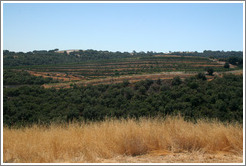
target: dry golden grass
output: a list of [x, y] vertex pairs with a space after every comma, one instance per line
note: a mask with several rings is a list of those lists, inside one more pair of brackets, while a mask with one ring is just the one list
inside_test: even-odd
[[[121, 157], [127, 157], [136, 158], [142, 155], [145, 159], [138, 162], [153, 162], [153, 160], [147, 160], [147, 158], [156, 155], [162, 156], [174, 154], [207, 154], [211, 155], [220, 153], [233, 155], [237, 156], [240, 160], [235, 162], [242, 162], [243, 146], [243, 127], [239, 124], [225, 124], [215, 121], [200, 121], [196, 124], [184, 121], [182, 117], [169, 117], [165, 119], [159, 119], [143, 118], [138, 121], [133, 119], [121, 120], [106, 120], [102, 122], [97, 122], [84, 124], [74, 123], [67, 125], [52, 125], [49, 127], [34, 126], [27, 128], [15, 129], [3, 128], [3, 162], [38, 163], [50, 163], [57, 162], [68, 163], [77, 162], [81, 163], [98, 162], [135, 162], [132, 160], [112, 160]], [[180, 162], [174, 156], [172, 161], [168, 160], [164, 160], [159, 162]], [[215, 158], [212, 162], [221, 162]], [[190, 160], [182, 160], [182, 162], [190, 162]], [[201, 162], [206, 162], [206, 160], [201, 160]], [[229, 162], [235, 160], [229, 160]]]

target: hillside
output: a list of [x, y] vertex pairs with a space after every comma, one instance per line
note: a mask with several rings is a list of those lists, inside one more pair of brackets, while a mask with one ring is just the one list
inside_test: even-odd
[[[36, 162], [49, 163], [149, 163], [241, 163], [243, 159], [243, 65], [241, 52], [212, 52], [206, 51], [202, 53], [173, 53], [167, 54], [150, 52], [128, 53], [88, 50], [65, 53], [61, 52], [43, 50], [23, 53], [4, 52], [3, 89], [3, 161], [7, 163], [32, 163]], [[209, 56], [211, 52], [215, 57]]]

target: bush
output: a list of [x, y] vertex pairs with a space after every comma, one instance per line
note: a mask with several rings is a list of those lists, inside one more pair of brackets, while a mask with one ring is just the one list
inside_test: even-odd
[[175, 76], [177, 77], [174, 77], [172, 81], [172, 85], [180, 85], [182, 82], [181, 78], [179, 76]]
[[207, 79], [204, 73], [198, 73], [196, 76], [197, 79], [206, 80], [207, 80]]
[[204, 69], [207, 71], [208, 75], [213, 75], [214, 70], [212, 69], [214, 68], [208, 67]]
[[230, 66], [228, 62], [227, 61], [224, 65], [224, 68], [230, 68]]

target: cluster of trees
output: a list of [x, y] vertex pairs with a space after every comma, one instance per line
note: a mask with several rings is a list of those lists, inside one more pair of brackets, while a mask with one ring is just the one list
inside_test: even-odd
[[85, 60], [94, 60], [105, 59], [103, 60], [112, 59], [124, 58], [137, 57], [142, 57], [151, 56], [159, 54], [163, 54], [164, 53], [150, 52], [146, 52], [146, 53], [142, 51], [140, 52], [133, 51], [132, 53], [128, 52], [123, 52], [115, 51], [117, 52], [104, 51], [100, 51], [89, 49], [87, 50], [81, 50], [70, 52], [69, 55], [75, 55], [79, 57], [84, 59]]
[[14, 53], [16, 52], [9, 52], [5, 50], [3, 53], [3, 63], [4, 67], [9, 66], [18, 66], [37, 65], [56, 64], [65, 63], [69, 63], [78, 61], [79, 58], [76, 56], [67, 56], [66, 54], [62, 54], [54, 52], [29, 52], [25, 53], [21, 52]]
[[220, 58], [237, 57], [241, 57], [242, 59], [243, 55], [243, 52], [241, 51], [217, 51], [205, 50], [202, 52], [196, 52], [198, 51], [194, 52], [172, 52], [169, 54], [173, 55], [190, 56], [198, 56], [205, 57], [216, 58]]
[[227, 62], [233, 65], [243, 66], [243, 58], [239, 57], [237, 57], [233, 56], [235, 57], [230, 57], [226, 59]]
[[103, 120], [106, 116], [119, 118], [134, 117], [138, 118], [144, 116], [164, 116], [168, 114], [182, 114], [186, 119], [195, 120], [202, 118], [216, 118], [222, 121], [237, 121], [242, 123], [243, 119], [243, 76], [230, 75], [226, 75], [222, 78], [218, 77], [211, 81], [206, 81], [206, 76], [200, 73], [196, 76], [181, 80], [178, 76], [171, 80], [145, 80], [132, 84], [127, 81], [118, 84], [90, 86], [83, 86], [71, 85], [72, 88], [66, 89], [45, 89], [39, 86], [25, 86], [17, 88], [12, 88], [4, 89], [3, 104], [3, 119], [4, 125], [12, 126], [25, 125], [36, 123], [49, 124], [52, 122], [67, 122], [73, 120], [88, 120], [92, 121], [99, 120]]
[[5, 69], [3, 72], [3, 84], [6, 85], [35, 85], [41, 85], [47, 83], [54, 83], [59, 81], [57, 80], [55, 80], [49, 77], [50, 78], [46, 78], [39, 76], [34, 76], [27, 72], [28, 71], [23, 71], [11, 70]]
[[193, 56], [208, 57], [213, 59], [215, 58], [220, 60], [221, 61], [226, 61], [226, 65], [225, 63], [224, 68], [230, 68], [229, 64], [236, 65], [239, 67], [243, 67], [243, 52], [241, 51], [217, 51], [205, 50], [202, 52], [172, 52], [171, 55], [191, 56]]
[[227, 63], [224, 64], [224, 68], [230, 68], [230, 64], [237, 66], [240, 68], [243, 68], [243, 57], [233, 56], [229, 56], [231, 57], [223, 58], [219, 58], [220, 61], [224, 61]]
[[36, 65], [55, 64], [74, 63], [87, 61], [92, 60], [100, 60], [117, 59], [121, 58], [138, 57], [151, 56], [156, 54], [160, 54], [161, 53], [147, 52], [148, 53], [142, 52], [135, 52], [131, 53], [127, 52], [123, 52], [123, 53], [118, 51], [116, 52], [102, 51], [90, 50], [92, 49], [86, 50], [82, 50], [70, 52], [69, 54], [65, 51], [64, 53], [60, 53], [56, 52], [59, 50], [56, 49], [52, 50], [48, 50], [50, 51], [42, 50], [38, 50], [40, 51], [35, 50], [32, 52], [26, 52], [28, 53], [20, 52], [12, 52], [8, 50], [4, 50], [3, 53], [3, 58], [4, 66], [13, 66], [32, 65]]

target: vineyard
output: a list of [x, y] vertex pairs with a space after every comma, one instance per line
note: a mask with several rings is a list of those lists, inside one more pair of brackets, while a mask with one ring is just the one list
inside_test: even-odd
[[47, 88], [52, 87], [62, 88], [60, 87], [70, 87], [71, 84], [75, 83], [85, 85], [91, 84], [96, 85], [101, 83], [104, 84], [119, 83], [128, 80], [132, 83], [140, 80], [147, 79], [151, 79], [155, 80], [160, 79], [171, 79], [176, 76], [180, 76], [182, 78], [186, 78], [196, 74], [200, 72], [204, 73], [207, 67], [211, 67], [217, 72], [222, 72], [239, 69], [236, 67], [232, 67], [228, 69], [224, 67], [223, 62], [214, 61], [208, 58], [200, 57], [190, 57], [170, 55], [164, 56], [141, 57], [133, 58], [126, 58], [106, 60], [94, 60], [76, 63], [53, 65], [47, 65], [27, 66], [15, 67], [19, 70], [25, 70], [32, 75], [37, 76], [41, 76], [45, 78], [51, 78], [60, 82], [61, 83], [46, 84], [42, 86]]
[[61, 65], [40, 66], [32, 67], [31, 70], [38, 72], [43, 72], [46, 76], [50, 74], [59, 72], [79, 77], [83, 76], [88, 79], [92, 79], [96, 77], [99, 78], [103, 78], [109, 76], [114, 76], [127, 75], [149, 73], [165, 72], [176, 71], [204, 71], [205, 67], [212, 66], [217, 71], [223, 71], [223, 65], [217, 63], [210, 60], [206, 58], [192, 57], [151, 57], [149, 58], [132, 58], [116, 60], [110, 60], [106, 61], [104, 60], [87, 62], [83, 63], [77, 63]]

